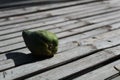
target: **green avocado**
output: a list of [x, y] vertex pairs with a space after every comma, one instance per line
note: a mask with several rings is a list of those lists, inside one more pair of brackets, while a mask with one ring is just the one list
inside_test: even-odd
[[34, 56], [41, 57], [50, 57], [55, 56], [53, 55], [57, 52], [58, 48], [58, 40], [57, 36], [53, 33], [46, 30], [41, 30], [35, 31], [31, 32], [33, 31], [24, 30], [22, 33], [23, 38], [25, 43], [28, 48], [32, 53]]

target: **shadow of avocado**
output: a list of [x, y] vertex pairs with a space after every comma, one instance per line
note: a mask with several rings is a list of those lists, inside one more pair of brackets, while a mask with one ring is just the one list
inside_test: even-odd
[[17, 66], [25, 64], [32, 63], [38, 61], [40, 61], [51, 58], [49, 57], [50, 58], [46, 57], [36, 57], [31, 54], [27, 54], [19, 52], [11, 52], [6, 54], [7, 59], [12, 59], [14, 62], [16, 67]]

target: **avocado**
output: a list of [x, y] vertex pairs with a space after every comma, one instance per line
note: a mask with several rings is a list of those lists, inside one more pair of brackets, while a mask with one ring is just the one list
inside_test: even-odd
[[25, 29], [22, 33], [23, 38], [26, 45], [27, 48], [28, 46], [28, 48], [34, 56], [39, 57], [53, 57], [56, 52], [57, 52], [58, 48], [58, 40], [57, 36], [53, 33], [46, 30], [31, 31], [26, 30]]

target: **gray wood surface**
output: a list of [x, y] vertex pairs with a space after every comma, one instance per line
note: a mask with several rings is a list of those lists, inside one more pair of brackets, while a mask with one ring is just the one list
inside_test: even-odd
[[[46, 68], [50, 66], [59, 64], [60, 63], [65, 62], [65, 61], [70, 59], [75, 58], [75, 55], [77, 58], [79, 53], [79, 56], [84, 55], [86, 53], [88, 53], [94, 50], [94, 48], [90, 46], [82, 46], [84, 47], [79, 47], [71, 50], [69, 51], [68, 51], [58, 54], [55, 55], [54, 58], [49, 59], [41, 61], [39, 61], [29, 64], [21, 66], [7, 70], [3, 72], [0, 72], [0, 79], [4, 79], [2, 80], [7, 79], [15, 79], [15, 78], [23, 76], [28, 74], [39, 70], [42, 69]], [[6, 75], [2, 75], [5, 73], [8, 73]], [[79, 51], [81, 52], [76, 52]], [[71, 52], [72, 51], [74, 52]]]
[[4, 61], [5, 60], [1, 61], [0, 62], [0, 71], [2, 71], [10, 68], [15, 66], [15, 64], [13, 60], [11, 59], [6, 60]]
[[[15, 19], [11, 20], [10, 20], [0, 23], [1, 27], [2, 25], [11, 24], [15, 23], [13, 24], [27, 21], [33, 20], [31, 21], [42, 18], [49, 17], [51, 16], [51, 12], [53, 13], [58, 11], [54, 10], [53, 9], [50, 13], [50, 11], [40, 12], [35, 13], [31, 14], [24, 15], [18, 16], [17, 15], [18, 18], [14, 20]], [[91, 8], [95, 7], [97, 6], [93, 6], [96, 4], [93, 3], [91, 3], [93, 4], [88, 4], [87, 3], [88, 7], [86, 7], [86, 11], [87, 9], [91, 9], [89, 7], [90, 7], [90, 6], [91, 5], [91, 7]], [[81, 9], [83, 13], [83, 9], [84, 11], [85, 7], [84, 9], [85, 5], [80, 6], [82, 5], [77, 6], [82, 8], [78, 8], [77, 10], [81, 12]], [[98, 6], [99, 9], [105, 9], [105, 7], [104, 7], [100, 6], [102, 7]], [[63, 13], [60, 8], [59, 13], [60, 11], [63, 15]], [[65, 12], [69, 11], [67, 10], [65, 11], [63, 12]], [[73, 12], [71, 14], [75, 12], [73, 10]], [[64, 10], [64, 8], [61, 9]], [[71, 6], [70, 8], [72, 8]], [[54, 14], [53, 16], [55, 16]], [[76, 7], [76, 6], [75, 5], [75, 7]], [[65, 7], [65, 9], [66, 9], [66, 8]], [[71, 9], [71, 11], [72, 11], [72, 10]], [[70, 13], [69, 12], [69, 14], [70, 14]], [[11, 18], [12, 18], [12, 17], [11, 16]], [[14, 18], [14, 17], [13, 16], [13, 18]], [[64, 18], [64, 17], [63, 16], [63, 18]]]
[[[115, 56], [115, 55], [119, 55], [119, 53], [117, 54], [111, 53], [113, 52], [110, 53], [102, 51], [102, 52], [97, 53], [89, 56], [85, 58], [75, 61], [60, 67], [56, 68], [52, 70], [50, 70], [46, 72], [40, 74], [29, 79], [26, 80], [34, 80], [38, 78], [39, 76], [39, 80], [42, 76], [43, 77], [46, 79], [53, 80], [51, 79], [56, 80], [57, 80], [65, 77], [71, 75], [69, 74], [73, 74], [79, 71], [79, 72], [89, 67], [91, 67], [95, 65], [99, 64], [104, 61]], [[103, 80], [102, 78], [101, 80]]]
[[[117, 75], [119, 75], [119, 67], [120, 59], [119, 61], [120, 53], [120, 17], [119, 12], [120, 14], [120, 7], [118, 6], [114, 7], [110, 7], [102, 2], [97, 0], [70, 0], [68, 1], [53, 1], [56, 3], [49, 3], [42, 5], [36, 3], [36, 1], [30, 2], [19, 3], [15, 3], [7, 5], [5, 4], [0, 10], [0, 80], [56, 80], [98, 80], [107, 80], [111, 79]], [[58, 36], [59, 40], [59, 44], [57, 53], [51, 58], [41, 58], [39, 59], [31, 55], [31, 53], [26, 46], [21, 35], [23, 30], [31, 30], [29, 31], [44, 30], [48, 30], [54, 33]], [[24, 5], [28, 3], [30, 5]]]
[[[97, 78], [98, 80], [104, 80], [110, 77], [111, 76], [115, 75], [116, 74], [119, 72], [117, 70], [119, 70], [119, 63], [120, 63], [120, 60], [117, 60], [118, 61], [113, 62], [102, 67], [81, 76], [77, 78], [75, 78], [74, 80], [96, 80]], [[117, 47], [111, 48], [110, 49], [106, 49], [105, 52], [114, 53], [114, 54], [119, 54], [120, 46]], [[118, 68], [117, 65], [118, 65]], [[115, 68], [117, 68], [115, 69]], [[116, 69], [118, 69], [116, 70]], [[110, 80], [111, 80], [111, 79]]]
[[120, 60], [116, 61], [107, 65], [104, 66], [95, 70], [81, 76], [74, 79], [75, 80], [97, 80], [95, 79], [99, 80], [103, 80], [113, 75], [118, 73], [118, 71], [116, 71], [113, 67], [114, 65], [119, 64]]
[[118, 71], [120, 71], [120, 63], [118, 63], [118, 64], [113, 67]]
[[[57, 2], [64, 1], [66, 0], [56, 0], [58, 1], [54, 0], [36, 0], [32, 1], [34, 0], [30, 0], [29, 1], [25, 0], [25, 1], [16, 2], [18, 1], [14, 2], [8, 4], [8, 3], [1, 4], [0, 8], [1, 7], [2, 8], [6, 7], [4, 8], [9, 7], [14, 7], [22, 5], [26, 6], [25, 5], [30, 4], [33, 5], [31, 4], [35, 4], [43, 2], [44, 4], [44, 2], [47, 3], [51, 2], [49, 3], [54, 2], [55, 2], [59, 1]], [[83, 0], [85, 1], [81, 1], [81, 3], [91, 2], [92, 1], [96, 1], [94, 0]], [[2, 0], [2, 1], [3, 1], [4, 0]], [[9, 2], [9, 1], [8, 0], [8, 2]]]
[[88, 39], [84, 39], [80, 41], [81, 45], [84, 45], [93, 44], [97, 41], [106, 40], [112, 37], [114, 37], [118, 35], [119, 37], [120, 33], [120, 29], [118, 29], [116, 30], [110, 31], [106, 33], [98, 35], [95, 36]]
[[87, 18], [83, 19], [84, 22], [84, 20], [90, 22], [91, 23], [95, 23], [103, 21], [114, 18], [120, 17], [119, 12], [120, 11], [114, 11], [116, 12], [106, 13], [108, 14], [99, 15]]
[[[61, 3], [51, 4], [40, 5], [29, 7], [25, 7], [18, 9], [10, 9], [6, 11], [7, 10], [2, 10], [0, 13], [0, 14], [4, 14], [5, 16], [9, 15], [7, 16], [14, 15], [23, 14], [31, 12], [33, 12], [41, 10], [45, 10], [57, 8], [70, 6], [75, 5], [77, 5], [84, 2], [88, 2], [86, 1], [81, 1], [77, 0], [79, 1], [73, 1]], [[9, 13], [9, 14], [8, 15], [8, 13]]]

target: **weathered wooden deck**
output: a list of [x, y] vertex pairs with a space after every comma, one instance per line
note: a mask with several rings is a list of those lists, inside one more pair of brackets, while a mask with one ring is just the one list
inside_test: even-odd
[[[111, 8], [106, 4], [104, 4], [95, 0], [78, 0], [70, 1], [56, 2], [48, 4], [42, 4], [38, 5], [37, 0], [35, 1], [33, 6], [32, 4], [25, 6], [26, 4], [31, 2], [8, 4], [10, 5], [5, 4], [0, 6], [1, 7], [0, 12], [0, 68], [0, 80], [56, 80], [110, 80], [114, 79], [115, 80], [119, 80], [120, 62], [120, 6]], [[42, 59], [38, 60], [30, 55], [30, 51], [26, 48], [21, 35], [23, 30], [27, 29], [32, 31], [39, 30], [43, 30], [45, 29], [54, 32], [58, 36], [59, 40], [59, 48], [58, 53], [54, 57], [47, 59]]]

